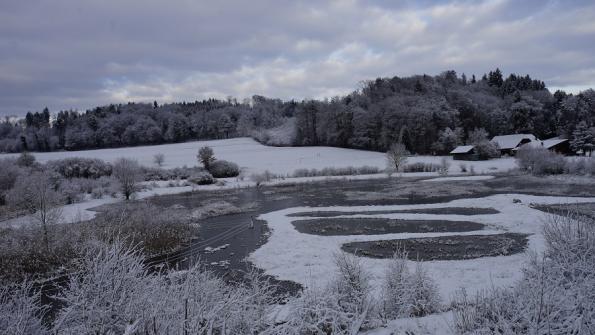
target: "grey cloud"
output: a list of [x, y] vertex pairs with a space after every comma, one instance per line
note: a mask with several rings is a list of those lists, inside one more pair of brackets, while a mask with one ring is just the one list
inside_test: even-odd
[[103, 1], [30, 0], [0, 3], [0, 114], [19, 114], [47, 106], [51, 109], [86, 108], [106, 103], [156, 99], [160, 101], [194, 100], [212, 96], [223, 97], [231, 95], [241, 98], [256, 94], [285, 98], [316, 98], [346, 93], [356, 88], [359, 81], [376, 77], [425, 73], [433, 74], [451, 68], [460, 72], [480, 74], [499, 66], [506, 72], [529, 73], [555, 87], [595, 87], [593, 78], [595, 43], [595, 7], [587, 1], [559, 2], [496, 0], [474, 1], [300, 1], [220, 1], [216, 2], [181, 0], [166, 2], [150, 0]]

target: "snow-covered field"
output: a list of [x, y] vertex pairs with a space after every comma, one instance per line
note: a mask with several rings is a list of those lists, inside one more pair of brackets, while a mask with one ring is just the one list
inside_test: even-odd
[[[232, 139], [189, 142], [159, 145], [78, 151], [72, 151], [41, 153], [34, 153], [38, 161], [45, 162], [51, 160], [72, 157], [81, 157], [98, 158], [110, 162], [121, 157], [137, 159], [141, 165], [153, 166], [153, 156], [158, 153], [164, 154], [165, 158], [164, 168], [198, 165], [196, 157], [199, 147], [208, 146], [212, 147], [217, 158], [232, 161], [238, 164], [248, 173], [269, 171], [276, 174], [287, 175], [292, 173], [297, 169], [320, 169], [328, 167], [349, 167], [374, 166], [382, 169], [386, 168], [386, 159], [384, 153], [369, 151], [328, 147], [271, 147], [263, 145], [250, 138], [236, 138]], [[460, 173], [460, 164], [465, 164], [469, 170], [472, 165], [476, 173], [484, 173], [505, 172], [515, 167], [514, 158], [503, 158], [486, 161], [468, 162], [455, 162], [449, 157], [451, 173]], [[423, 162], [439, 164], [442, 157], [436, 156], [416, 156], [408, 158], [407, 163]], [[16, 157], [18, 154], [2, 154], [0, 157]]]
[[[333, 255], [341, 250], [341, 245], [348, 242], [440, 236], [494, 234], [509, 232], [531, 234], [529, 238], [528, 250], [542, 252], [545, 246], [542, 232], [543, 220], [546, 214], [530, 207], [529, 204], [546, 204], [594, 202], [595, 198], [533, 196], [517, 194], [501, 194], [486, 197], [455, 200], [445, 204], [378, 206], [297, 207], [285, 209], [261, 215], [260, 218], [266, 220], [271, 231], [271, 235], [266, 243], [250, 255], [250, 259], [256, 266], [281, 279], [294, 281], [306, 286], [320, 287], [325, 285], [335, 270]], [[395, 219], [409, 219], [461, 221], [470, 220], [485, 224], [485, 229], [471, 232], [449, 233], [418, 233], [371, 235], [321, 236], [298, 232], [291, 223], [301, 217], [289, 217], [288, 214], [312, 211], [357, 211], [432, 208], [438, 207], [468, 207], [493, 208], [501, 212], [497, 214], [467, 216], [401, 213], [391, 214], [348, 215], [337, 217], [381, 217]], [[467, 260], [429, 261], [423, 263], [428, 272], [437, 282], [440, 294], [447, 304], [455, 292], [464, 287], [470, 294], [486, 288], [511, 286], [515, 281], [521, 278], [521, 270], [528, 258], [528, 252], [509, 256], [487, 257]], [[374, 287], [379, 288], [388, 260], [362, 257], [365, 268], [372, 273]], [[410, 325], [424, 320], [402, 320], [394, 325]], [[512, 199], [519, 199], [522, 203], [514, 203]], [[434, 324], [435, 315], [428, 319]], [[441, 315], [445, 320], [449, 315]]]

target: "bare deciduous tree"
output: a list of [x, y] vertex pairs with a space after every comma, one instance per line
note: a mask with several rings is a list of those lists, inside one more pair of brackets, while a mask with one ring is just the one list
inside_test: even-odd
[[154, 155], [153, 160], [156, 165], [160, 167], [164, 164], [165, 158], [164, 154], [162, 153], [158, 153]]
[[114, 163], [113, 170], [113, 175], [119, 182], [121, 186], [121, 190], [126, 200], [129, 200], [131, 195], [137, 191], [137, 185], [140, 180], [141, 182], [141, 171], [140, 166], [137, 161], [125, 158], [120, 158]]
[[392, 170], [399, 171], [403, 164], [405, 164], [407, 160], [407, 156], [410, 154], [403, 143], [393, 143], [390, 147], [386, 154], [387, 155], [388, 165], [389, 169]]
[[28, 210], [33, 218], [42, 226], [44, 237], [44, 243], [47, 250], [49, 248], [48, 227], [49, 225], [57, 223], [61, 217], [62, 213], [60, 206], [62, 203], [62, 199], [60, 195], [56, 190], [56, 184], [50, 173], [46, 171], [36, 171], [27, 176], [22, 175], [18, 177], [13, 188], [7, 196], [9, 203], [14, 207]]

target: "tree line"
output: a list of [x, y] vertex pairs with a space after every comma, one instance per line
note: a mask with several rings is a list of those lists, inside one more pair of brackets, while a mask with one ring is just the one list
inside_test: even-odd
[[590, 89], [577, 94], [568, 94], [562, 91], [550, 92], [542, 81], [526, 76], [511, 74], [505, 78], [497, 68], [478, 79], [450, 70], [435, 76], [421, 75], [406, 77], [379, 78], [361, 83], [361, 88], [345, 96], [321, 100], [285, 101], [258, 96], [241, 102], [231, 98], [226, 100], [210, 99], [201, 101], [163, 104], [145, 103], [114, 104], [94, 108], [84, 112], [64, 111], [51, 115], [47, 108], [40, 112], [28, 113], [25, 118], [17, 121], [7, 119], [0, 123], [0, 152], [74, 150], [167, 143], [203, 139], [222, 139], [243, 136], [250, 136], [266, 144], [290, 146], [310, 146], [323, 145], [385, 151], [394, 143], [403, 143], [409, 151], [420, 154], [444, 154], [459, 144], [466, 143], [473, 132], [482, 128], [490, 136], [514, 133], [531, 133], [540, 138], [560, 136], [592, 145], [595, 137], [595, 91]]

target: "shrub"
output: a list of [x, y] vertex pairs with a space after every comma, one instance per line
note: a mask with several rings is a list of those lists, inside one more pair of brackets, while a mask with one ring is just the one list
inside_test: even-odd
[[49, 166], [66, 178], [92, 178], [96, 179], [105, 176], [110, 176], [112, 173], [112, 167], [110, 164], [98, 159], [76, 157], [72, 158], [69, 158], [48, 162], [48, 166]]
[[475, 146], [475, 150], [478, 155], [479, 159], [483, 160], [500, 157], [500, 150], [497, 144], [496, 143], [485, 140], [472, 144]]
[[192, 175], [188, 180], [189, 181], [198, 185], [207, 185], [212, 184], [216, 181], [215, 180], [211, 174], [205, 171], [201, 171]]
[[154, 155], [153, 160], [156, 165], [160, 167], [164, 164], [165, 160], [165, 155], [162, 153], [158, 153]]
[[460, 170], [462, 173], [466, 173], [468, 171], [467, 169], [467, 165], [463, 163], [462, 163], [460, 164], [459, 165]]
[[438, 173], [441, 175], [447, 175], [450, 165], [450, 163], [447, 157], [443, 157], [441, 158], [440, 167]]
[[212, 175], [212, 176], [216, 178], [220, 178], [235, 177], [239, 175], [240, 171], [239, 166], [235, 163], [223, 160], [216, 160], [210, 164], [208, 170]]
[[307, 288], [302, 296], [290, 302], [290, 312], [288, 321], [274, 328], [269, 334], [358, 334], [360, 330], [371, 329], [379, 324], [374, 310], [375, 306], [370, 290], [370, 275], [355, 256], [342, 253], [335, 256], [335, 263], [337, 267], [337, 274], [326, 288]]
[[36, 160], [35, 156], [25, 151], [20, 154], [16, 161], [17, 165], [21, 166], [22, 167], [29, 167], [33, 166], [36, 162]]
[[441, 165], [433, 163], [429, 163], [417, 162], [410, 164], [404, 165], [402, 170], [406, 173], [411, 172], [436, 172], [440, 171], [441, 167]]
[[274, 178], [278, 178], [278, 176], [273, 174], [267, 170], [262, 173], [255, 173], [250, 176], [250, 179], [256, 183], [256, 186], [260, 186], [263, 182], [268, 182], [272, 180]]
[[48, 310], [46, 307], [41, 305], [40, 301], [41, 295], [39, 291], [34, 290], [30, 283], [24, 283], [18, 288], [0, 287], [0, 329], [3, 329], [5, 335], [30, 334], [39, 335], [51, 333], [44, 328], [42, 320]]
[[190, 178], [194, 174], [207, 171], [203, 168], [199, 167], [184, 167], [186, 166], [169, 169], [165, 169], [153, 167], [141, 167], [144, 181], [163, 181], [179, 179], [186, 179]]
[[516, 155], [517, 163], [520, 169], [535, 175], [540, 175], [561, 174], [565, 172], [566, 168], [566, 160], [564, 156], [555, 153], [543, 148], [535, 148], [526, 146], [519, 149]]
[[379, 168], [373, 166], [369, 166], [355, 167], [349, 166], [351, 167], [329, 167], [321, 169], [299, 169], [295, 170], [292, 176], [295, 177], [306, 177], [329, 176], [341, 176], [356, 175], [371, 174], [375, 174], [380, 172]]
[[418, 262], [413, 273], [408, 270], [407, 263], [407, 254], [404, 249], [399, 249], [395, 253], [387, 266], [383, 280], [383, 294], [382, 315], [385, 320], [403, 317], [424, 316], [439, 311], [441, 307], [440, 297], [435, 283], [423, 268], [420, 262]]
[[570, 212], [565, 216], [552, 215], [544, 225], [544, 235], [546, 247], [543, 257], [534, 256], [523, 273], [523, 277], [510, 289], [495, 289], [470, 297], [462, 290], [453, 304], [454, 326], [459, 333], [470, 334], [592, 334], [595, 330], [595, 253], [595, 222], [592, 218], [584, 217]]

